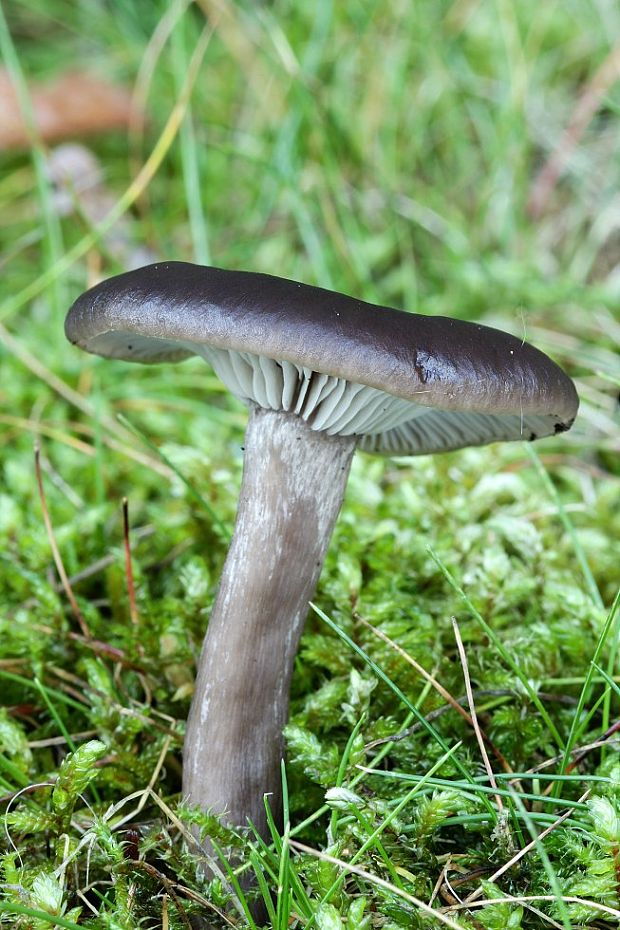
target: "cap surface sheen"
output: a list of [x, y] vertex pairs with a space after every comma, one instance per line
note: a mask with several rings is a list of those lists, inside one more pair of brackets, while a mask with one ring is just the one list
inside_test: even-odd
[[[544, 353], [510, 335], [478, 324], [441, 317], [422, 316], [373, 305], [331, 291], [264, 274], [223, 270], [179, 262], [164, 262], [129, 272], [104, 281], [81, 296], [70, 310], [65, 327], [68, 340], [95, 354], [142, 362], [172, 361], [196, 354], [207, 358], [226, 381], [225, 370], [250, 366], [250, 376], [240, 375], [242, 387], [229, 386], [242, 397], [260, 403], [263, 394], [271, 408], [288, 371], [308, 380], [314, 372], [323, 376], [322, 398], [335, 397], [343, 382], [368, 388], [397, 400], [399, 413], [383, 431], [375, 415], [370, 421], [358, 414], [348, 422], [360, 425], [361, 446], [369, 451], [397, 453], [435, 451], [504, 439], [533, 438], [570, 428], [579, 404], [573, 382]], [[250, 396], [247, 381], [251, 381], [260, 397]], [[318, 410], [315, 406], [307, 414], [310, 425]]]

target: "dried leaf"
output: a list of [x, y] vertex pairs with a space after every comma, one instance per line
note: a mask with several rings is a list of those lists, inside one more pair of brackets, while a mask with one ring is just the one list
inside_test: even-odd
[[[76, 71], [63, 74], [43, 84], [33, 84], [29, 88], [36, 132], [41, 141], [52, 142], [70, 138], [78, 138], [100, 132], [116, 129], [127, 129], [131, 111], [131, 95], [126, 88], [115, 86], [91, 74]], [[0, 68], [0, 150], [28, 147], [30, 140], [27, 125], [13, 84], [7, 71]]]

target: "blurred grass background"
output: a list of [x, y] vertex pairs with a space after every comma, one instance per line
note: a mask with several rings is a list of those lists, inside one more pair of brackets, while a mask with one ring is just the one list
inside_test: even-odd
[[[143, 2], [83, 0], [3, 0], [0, 18], [2, 62], [15, 86], [45, 85], [66, 70], [85, 71], [132, 90], [136, 114], [127, 130], [98, 135], [86, 142], [100, 163], [111, 216], [97, 231], [85, 207], [62, 217], [45, 168], [49, 147], [38, 143], [0, 154], [0, 588], [4, 719], [32, 741], [84, 730], [107, 741], [114, 764], [102, 768], [103, 794], [110, 803], [149, 781], [162, 748], [160, 712], [171, 726], [164, 788], [173, 799], [179, 786], [180, 726], [186, 715], [193, 665], [225, 550], [215, 520], [233, 520], [245, 414], [201, 362], [145, 369], [87, 357], [65, 343], [61, 324], [73, 298], [100, 277], [121, 271], [139, 248], [152, 256], [255, 270], [297, 279], [407, 310], [487, 321], [527, 338], [558, 360], [577, 379], [583, 408], [572, 432], [536, 446], [552, 482], [552, 493], [520, 445], [394, 465], [358, 456], [343, 516], [320, 592], [325, 607], [351, 632], [350, 596], [361, 597], [367, 614], [461, 694], [449, 615], [463, 609], [425, 550], [429, 542], [523, 661], [528, 676], [574, 701], [549, 711], [566, 747], [577, 734], [600, 737], [599, 700], [609, 728], [618, 694], [592, 691], [588, 664], [618, 585], [620, 522], [619, 460], [620, 232], [620, 8], [615, 0], [350, 2]], [[340, 713], [343, 702], [369, 713], [370, 691], [348, 683], [350, 655], [313, 620], [296, 676], [292, 744], [295, 817], [304, 819], [321, 803], [321, 790], [333, 782], [333, 763], [356, 718]], [[76, 623], [57, 588], [36, 490], [32, 450], [37, 435], [52, 521], [67, 573], [88, 576], [75, 585], [81, 609], [96, 637], [140, 664], [142, 679], [127, 668], [113, 679], [112, 659], [68, 638]], [[493, 728], [500, 746], [521, 767], [552, 753], [549, 733], [529, 707], [526, 738], [514, 738], [524, 714], [504, 708]], [[10, 750], [4, 750], [22, 775], [5, 771], [5, 795], [56, 770], [66, 749]], [[134, 536], [141, 642], [132, 644], [125, 585], [120, 502], [128, 496]], [[515, 687], [489, 643], [463, 618], [479, 685]], [[402, 715], [393, 696], [378, 689], [365, 739], [393, 733]], [[35, 677], [62, 695], [86, 694], [81, 717], [47, 705], [32, 688]], [[375, 639], [357, 630], [361, 642], [397, 682], [422, 688]], [[394, 758], [413, 769], [435, 760], [422, 739]], [[419, 893], [428, 898], [438, 874], [430, 857], [417, 876]], [[554, 911], [564, 927], [605, 917]], [[581, 693], [593, 715], [575, 723], [574, 706]], [[504, 926], [517, 907], [476, 924]], [[123, 714], [138, 705], [155, 730]], [[450, 842], [473, 847], [483, 839], [458, 834]], [[188, 491], [179, 473], [208, 501], [208, 510]], [[498, 507], [520, 522], [499, 526]], [[610, 643], [605, 669], [615, 675]], [[311, 750], [311, 732], [326, 742]], [[528, 911], [522, 926], [539, 926]]]

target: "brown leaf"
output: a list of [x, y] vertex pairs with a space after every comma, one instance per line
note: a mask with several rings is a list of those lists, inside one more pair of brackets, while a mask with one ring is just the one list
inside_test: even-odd
[[[51, 142], [72, 138], [77, 138], [109, 130], [127, 128], [131, 110], [131, 95], [127, 89], [112, 85], [90, 74], [76, 71], [66, 73], [44, 84], [34, 84], [29, 87], [37, 136], [43, 141]], [[27, 127], [12, 80], [6, 70], [0, 68], [0, 150], [29, 147], [30, 141]]]

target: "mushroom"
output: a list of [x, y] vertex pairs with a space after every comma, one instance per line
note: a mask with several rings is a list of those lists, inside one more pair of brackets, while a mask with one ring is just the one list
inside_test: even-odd
[[166, 261], [105, 280], [81, 296], [69, 312], [65, 329], [69, 341], [96, 355], [145, 363], [175, 361], [197, 354], [209, 362], [229, 389], [249, 407], [242, 483], [235, 528], [204, 641], [185, 738], [183, 790], [188, 802], [222, 815], [232, 825], [245, 825], [249, 818], [263, 836], [267, 834], [263, 796], [269, 792], [273, 811], [280, 808], [280, 769], [290, 681], [299, 638], [341, 504], [355, 447], [379, 454], [418, 455], [505, 440], [532, 440], [569, 429], [579, 403], [573, 383], [546, 355], [511, 335], [474, 323], [439, 317], [427, 317], [372, 305], [341, 294], [267, 275]]

